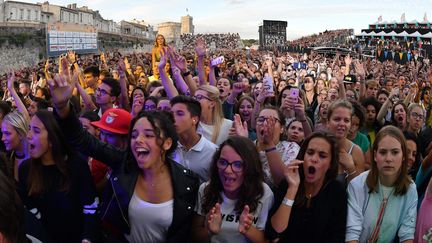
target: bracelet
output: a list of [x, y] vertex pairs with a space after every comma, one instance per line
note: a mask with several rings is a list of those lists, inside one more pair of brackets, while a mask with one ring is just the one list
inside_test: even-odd
[[191, 74], [191, 73], [192, 72], [188, 71], [182, 74], [183, 76], [187, 76]]
[[345, 180], [346, 179], [351, 176], [355, 174], [356, 173], [358, 172], [355, 170], [353, 172], [349, 173], [346, 171], [344, 172], [348, 174], [345, 176]]
[[292, 207], [294, 203], [294, 200], [289, 199], [287, 198], [283, 198], [282, 203], [283, 204], [287, 206]]
[[275, 147], [273, 147], [271, 148], [263, 150], [266, 152], [264, 153], [269, 153], [274, 151], [278, 148]]

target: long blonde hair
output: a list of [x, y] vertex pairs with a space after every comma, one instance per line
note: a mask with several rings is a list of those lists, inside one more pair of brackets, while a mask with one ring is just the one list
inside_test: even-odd
[[211, 141], [215, 144], [219, 135], [224, 118], [221, 101], [219, 97], [220, 94], [218, 88], [214, 86], [208, 85], [202, 85], [197, 89], [207, 92], [208, 96], [215, 104], [212, 111], [212, 121], [214, 128], [212, 137]]
[[21, 140], [24, 145], [24, 150], [27, 154], [27, 139], [26, 139], [29, 128], [29, 121], [19, 112], [15, 110], [15, 111], [9, 113], [3, 118], [3, 122], [6, 122], [12, 126], [21, 138]]

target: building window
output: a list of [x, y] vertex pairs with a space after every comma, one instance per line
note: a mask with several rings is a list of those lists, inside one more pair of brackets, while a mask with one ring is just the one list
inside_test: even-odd
[[20, 20], [23, 20], [24, 18], [24, 9], [20, 9]]
[[80, 13], [80, 22], [82, 23], [83, 22], [82, 17], [82, 15], [84, 14]]
[[62, 11], [60, 14], [60, 21], [64, 20], [63, 19], [64, 12]]
[[27, 20], [30, 20], [31, 18], [31, 10], [27, 10]]
[[35, 10], [35, 19], [33, 20], [38, 21], [39, 19], [39, 11]]

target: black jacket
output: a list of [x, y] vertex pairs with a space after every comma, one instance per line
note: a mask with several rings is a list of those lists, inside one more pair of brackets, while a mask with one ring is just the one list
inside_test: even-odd
[[[139, 168], [136, 165], [135, 159], [124, 150], [120, 150], [108, 144], [102, 142], [85, 131], [71, 108], [69, 116], [64, 119], [58, 118], [58, 122], [61, 128], [64, 132], [69, 142], [79, 151], [91, 157], [107, 164], [113, 171], [110, 178], [110, 182], [100, 210], [102, 219], [112, 225], [119, 230], [121, 234], [130, 234], [130, 225], [128, 217], [128, 211], [129, 203], [132, 197], [139, 172]], [[173, 220], [168, 230], [167, 242], [186, 242], [190, 234], [190, 228], [199, 186], [199, 179], [194, 173], [170, 159], [166, 159], [169, 168], [173, 186], [174, 202]]]

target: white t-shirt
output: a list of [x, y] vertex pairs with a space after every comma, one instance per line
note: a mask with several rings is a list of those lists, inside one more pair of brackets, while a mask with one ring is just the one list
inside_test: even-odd
[[[216, 243], [227, 242], [248, 242], [247, 238], [237, 231], [238, 229], [241, 212], [234, 211], [235, 205], [238, 200], [232, 200], [226, 197], [222, 191], [221, 196], [223, 201], [221, 204], [222, 223], [220, 233], [211, 237], [211, 242]], [[273, 204], [274, 198], [273, 193], [267, 184], [263, 183], [263, 187], [264, 191], [263, 196], [259, 199], [259, 203], [257, 208], [253, 214], [253, 226], [260, 230], [264, 230], [268, 215], [268, 213], [271, 208]], [[204, 194], [204, 190], [208, 183], [208, 182], [201, 184], [198, 194], [198, 201], [196, 205], [195, 210], [197, 214], [205, 217], [206, 216], [202, 209], [202, 203]]]
[[131, 227], [130, 235], [124, 235], [129, 242], [144, 242], [148, 243], [165, 242], [168, 230], [172, 222], [173, 216], [173, 205], [174, 201], [172, 200], [158, 204], [149, 203], [141, 199], [134, 193], [129, 204], [128, 214]]
[[[219, 146], [228, 138], [230, 128], [232, 127], [233, 121], [224, 118], [221, 127], [219, 134], [216, 140], [215, 144]], [[213, 133], [214, 129], [214, 125], [209, 125], [202, 123], [204, 122], [199, 122], [198, 128], [197, 131], [210, 141], [212, 141]]]

